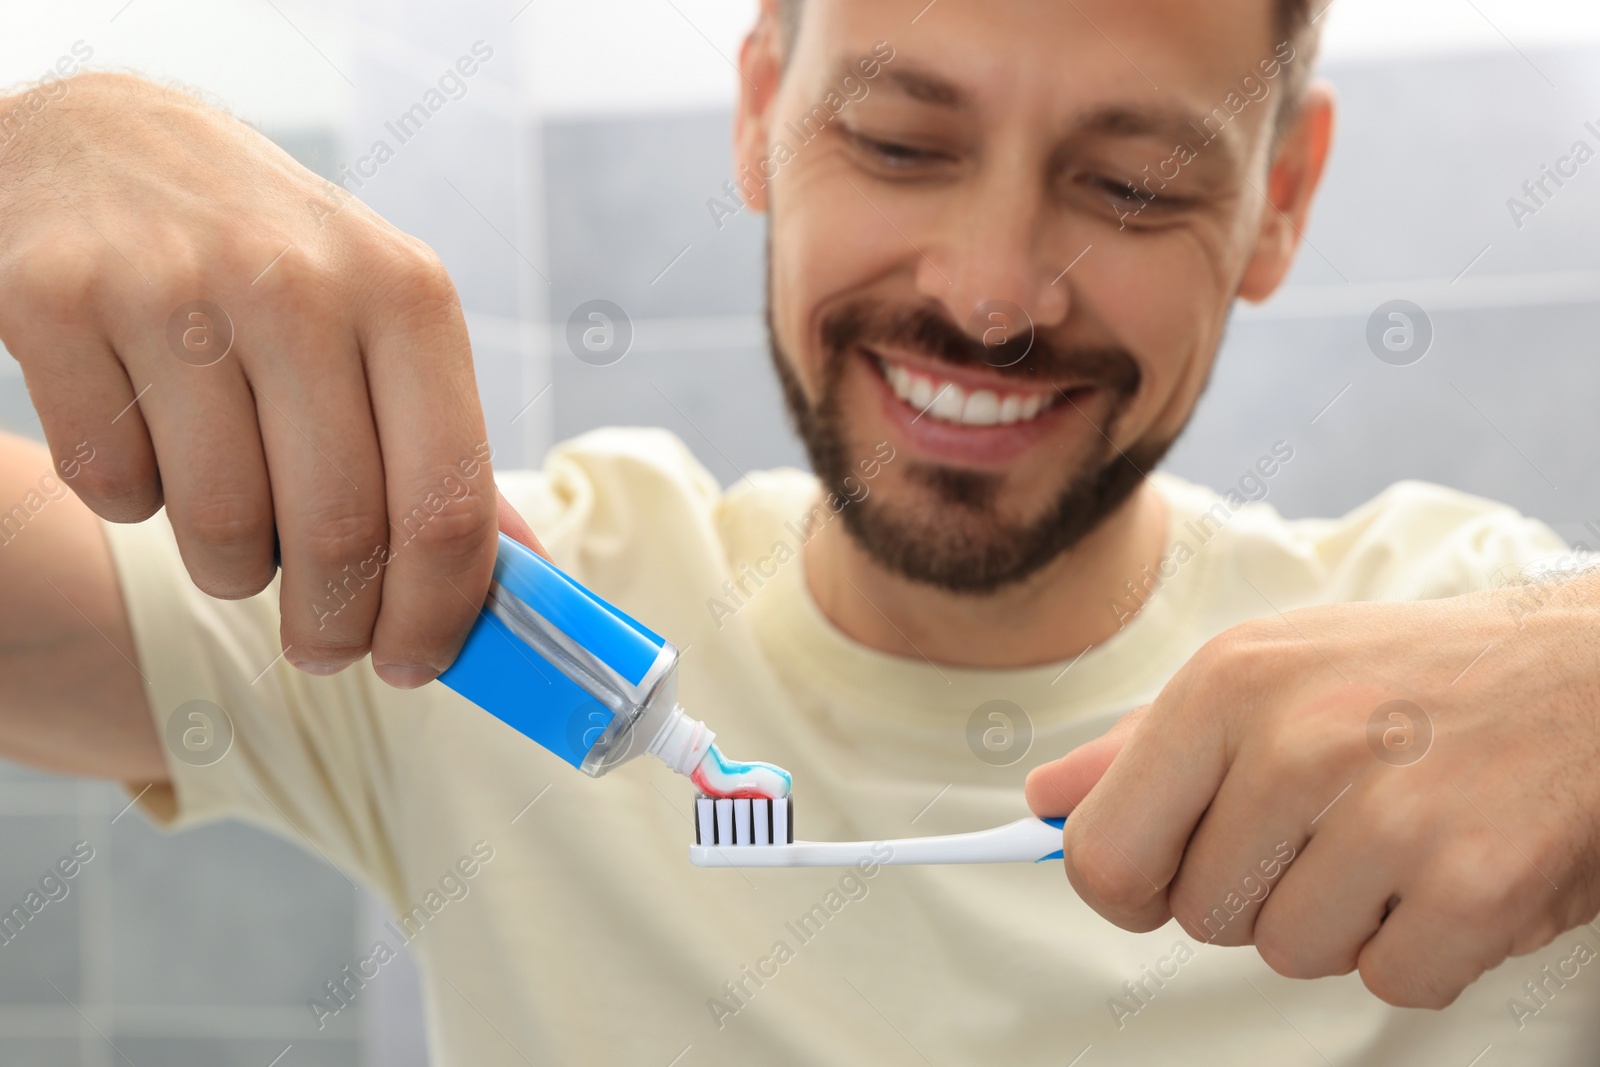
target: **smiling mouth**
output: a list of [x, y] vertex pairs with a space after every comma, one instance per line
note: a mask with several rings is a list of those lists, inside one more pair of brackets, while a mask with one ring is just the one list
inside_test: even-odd
[[888, 360], [874, 353], [869, 353], [871, 362], [898, 400], [932, 420], [953, 425], [976, 427], [1011, 426], [1036, 422], [1079, 390], [991, 387], [963, 384], [936, 371], [917, 369]]

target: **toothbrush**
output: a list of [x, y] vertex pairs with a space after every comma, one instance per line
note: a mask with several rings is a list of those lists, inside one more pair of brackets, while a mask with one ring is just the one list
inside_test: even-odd
[[886, 865], [1039, 862], [1062, 858], [1063, 818], [1025, 818], [998, 827], [970, 833], [879, 841], [833, 842], [794, 841], [790, 798], [716, 798], [701, 796], [696, 799], [697, 842], [689, 848], [690, 862], [699, 867], [851, 867], [866, 862]]

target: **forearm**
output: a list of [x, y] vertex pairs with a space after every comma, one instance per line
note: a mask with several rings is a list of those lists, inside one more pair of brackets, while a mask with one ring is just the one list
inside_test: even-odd
[[0, 606], [0, 756], [53, 771], [134, 781], [163, 779], [165, 771], [109, 550], [97, 518], [70, 492], [70, 481], [94, 455], [86, 450], [54, 470], [45, 449], [13, 436], [0, 433]]

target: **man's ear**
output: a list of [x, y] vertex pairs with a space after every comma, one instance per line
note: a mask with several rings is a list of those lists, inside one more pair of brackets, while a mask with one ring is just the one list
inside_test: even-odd
[[1336, 109], [1336, 95], [1330, 83], [1316, 80], [1306, 89], [1294, 123], [1276, 152], [1265, 191], [1271, 204], [1265, 209], [1255, 251], [1241, 281], [1239, 296], [1256, 303], [1268, 299], [1288, 274], [1308, 220], [1311, 202], [1322, 178], [1332, 141]]
[[740, 99], [734, 130], [734, 181], [749, 208], [764, 213], [769, 205], [765, 181], [741, 180], [740, 175], [760, 175], [760, 167], [768, 152], [771, 111], [782, 79], [784, 53], [783, 26], [777, 0], [762, 0], [758, 22], [744, 40], [739, 57]]

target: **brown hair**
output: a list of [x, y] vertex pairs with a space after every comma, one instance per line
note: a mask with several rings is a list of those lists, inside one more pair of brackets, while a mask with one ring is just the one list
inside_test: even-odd
[[[1294, 61], [1285, 65], [1284, 96], [1277, 113], [1276, 133], [1280, 138], [1291, 124], [1302, 92], [1309, 79], [1320, 35], [1319, 19], [1326, 6], [1326, 2], [1313, 13], [1314, 0], [1276, 0], [1276, 33], [1294, 48]], [[783, 46], [786, 55], [796, 37], [804, 0], [778, 0], [782, 24]]]

